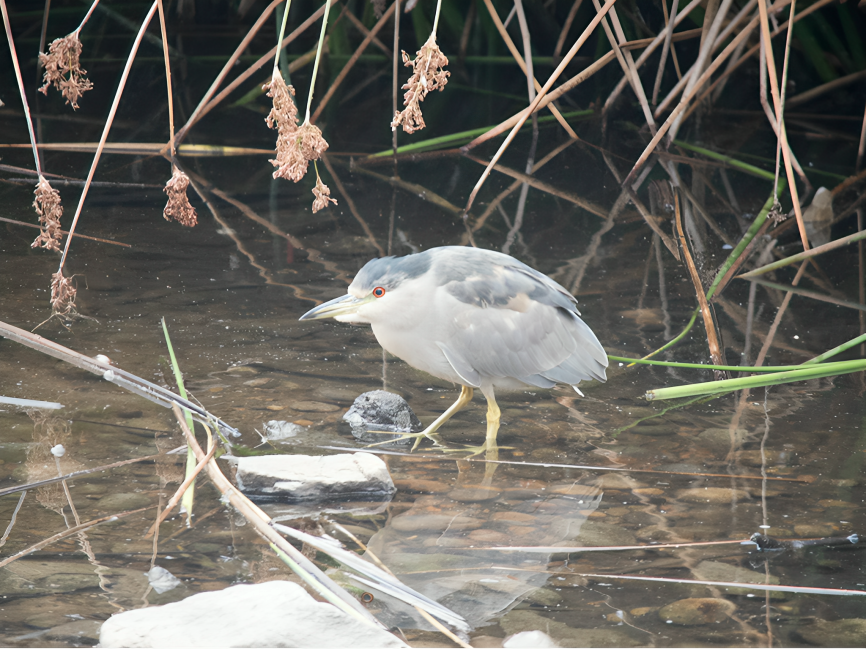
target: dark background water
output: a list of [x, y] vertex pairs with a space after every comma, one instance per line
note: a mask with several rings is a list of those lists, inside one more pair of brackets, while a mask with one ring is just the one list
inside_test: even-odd
[[[866, 590], [860, 548], [791, 550], [766, 555], [741, 545], [563, 555], [480, 551], [495, 545], [620, 545], [744, 539], [760, 529], [777, 538], [839, 537], [864, 530], [863, 376], [857, 374], [753, 391], [686, 406], [642, 400], [646, 389], [712, 379], [710, 372], [611, 365], [608, 383], [583, 385], [585, 399], [564, 388], [502, 394], [501, 464], [491, 478], [483, 464], [446, 458], [424, 446], [413, 456], [385, 455], [399, 492], [389, 503], [346, 503], [326, 509], [270, 504], [270, 515], [316, 533], [338, 521], [359, 536], [405, 581], [464, 613], [474, 626], [471, 643], [495, 647], [508, 633], [544, 628], [563, 646], [743, 646], [833, 644], [831, 622], [866, 617], [861, 597], [731, 591], [721, 587], [581, 577], [598, 573], [741, 582], [773, 580], [790, 586]], [[386, 59], [362, 61], [321, 121], [343, 194], [321, 164], [319, 169], [340, 205], [311, 214], [311, 176], [298, 184], [271, 179], [266, 155], [181, 159], [186, 168], [244, 208], [209, 193], [213, 211], [190, 191], [200, 224], [191, 230], [161, 218], [169, 163], [156, 156], [104, 154], [91, 189], [77, 231], [130, 244], [128, 249], [76, 238], [66, 270], [77, 282], [79, 318], [68, 329], [55, 319], [36, 332], [85, 355], [106, 354], [117, 365], [148, 380], [173, 387], [159, 320], [165, 317], [189, 390], [206, 408], [242, 431], [241, 445], [263, 451], [323, 454], [322, 446], [360, 447], [340, 418], [357, 395], [382, 387], [403, 396], [426, 425], [451, 403], [457, 390], [383, 354], [368, 328], [296, 320], [315, 303], [341, 295], [353, 275], [369, 258], [467, 242], [464, 220], [418, 195], [351, 168], [352, 160], [390, 147], [390, 76], [386, 73], [351, 98], [351, 89], [388, 67]], [[651, 232], [631, 205], [607, 219], [621, 191], [602, 154], [624, 175], [647, 140], [630, 97], [604, 124], [598, 117], [572, 123], [581, 138], [536, 174], [537, 179], [580, 198], [584, 206], [530, 187], [520, 228], [515, 229], [519, 187], [472, 234], [478, 247], [507, 251], [562, 283], [577, 296], [585, 319], [609, 353], [638, 357], [658, 348], [684, 327], [696, 303], [688, 272], [661, 247], [657, 256]], [[163, 525], [154, 561], [182, 579], [181, 587], [157, 596], [144, 576], [155, 555], [144, 535], [156, 515], [153, 508], [65, 539], [0, 568], [0, 642], [9, 646], [92, 644], [99, 623], [113, 613], [239, 583], [294, 578], [203, 480], [190, 529], [176, 516]], [[59, 402], [64, 409], [36, 415], [4, 405], [0, 411], [0, 488], [171, 449], [183, 443], [170, 412], [82, 371], [4, 339], [0, 341], [0, 395]], [[84, 65], [97, 86], [74, 115], [54, 93], [34, 105], [43, 142], [96, 142], [131, 35], [98, 11], [85, 31]], [[450, 86], [424, 103], [428, 127], [415, 140], [496, 123], [520, 108], [526, 80], [500, 65], [460, 62], [455, 55]], [[197, 18], [173, 19], [170, 40], [185, 56], [176, 65], [177, 123], [183, 122], [263, 3], [241, 22], [224, 6], [196, 3]], [[58, 257], [29, 247], [36, 231], [5, 223], [0, 226], [0, 313], [5, 322], [30, 330], [49, 317], [49, 283]], [[69, 490], [81, 521], [166, 502], [182, 472], [181, 461], [166, 457], [72, 480]], [[724, 109], [690, 122], [681, 137], [704, 146], [772, 159], [775, 143], [757, 104], [757, 73], [752, 71], [721, 102]], [[799, 363], [861, 333], [854, 310], [794, 297], [765, 364]], [[829, 137], [791, 125], [792, 144], [817, 185], [832, 187], [853, 170], [863, 97], [861, 88], [835, 99]], [[110, 142], [163, 142], [168, 137], [161, 51], [145, 41], [124, 96]], [[76, 523], [60, 485], [29, 491], [0, 554], [3, 559]], [[437, 154], [399, 162], [398, 175], [461, 208], [483, 167], [456, 154]], [[220, 107], [191, 131], [189, 142], [272, 149], [275, 135], [264, 125], [264, 97], [245, 107]], [[745, 349], [748, 284], [734, 281], [715, 305], [728, 363], [739, 364]], [[728, 170], [742, 214], [733, 214], [712, 198], [706, 204], [732, 239], [765, 202], [771, 183]], [[40, 6], [10, 5], [27, 87], [33, 97]], [[721, 622], [690, 626], [667, 623], [665, 605], [702, 596], [730, 602]], [[847, 299], [857, 294], [857, 250], [851, 247], [829, 254], [815, 273]], [[0, 216], [32, 223], [32, 183], [5, 169], [0, 190]], [[370, 607], [417, 646], [444, 641], [383, 595]], [[27, 134], [10, 71], [3, 66], [2, 143], [27, 142]], [[484, 408], [478, 399], [442, 430], [448, 442], [478, 444], [484, 436]], [[753, 360], [782, 299], [778, 292], [759, 289], [748, 357]], [[612, 70], [568, 95], [574, 109], [600, 105], [617, 79]], [[92, 154], [45, 152], [46, 171], [84, 179]], [[688, 362], [709, 362], [704, 331], [697, 326], [666, 358]], [[49, 39], [76, 27], [80, 5], [54, 4]], [[264, 444], [258, 434], [271, 419], [305, 427], [288, 442]], [[494, 172], [479, 195], [471, 225], [513, 179]], [[699, 263], [708, 278], [727, 254], [720, 239], [707, 236]], [[539, 132], [536, 160], [565, 142], [561, 129], [547, 124]], [[532, 136], [525, 130], [502, 162], [523, 171]], [[68, 227], [81, 187], [59, 183]], [[30, 149], [6, 150], [1, 164], [32, 168]], [[319, 96], [343, 62], [334, 50], [321, 72]], [[4, 531], [20, 499], [18, 494], [0, 497], [0, 518]], [[249, 48], [263, 54], [275, 37], [272, 23]], [[123, 3], [123, 14], [140, 21], [147, 3]], [[291, 78], [305, 96], [309, 81], [308, 66]], [[853, 217], [836, 226], [834, 237], [855, 231]], [[48, 449], [60, 442], [68, 451], [56, 464]], [[312, 37], [289, 49], [299, 55], [313, 46]], [[796, 253], [794, 229], [779, 244]], [[724, 194], [717, 170], [707, 167], [711, 182]], [[404, 17], [405, 39], [414, 47], [411, 21]], [[499, 140], [475, 152], [487, 160]], [[390, 178], [391, 163], [369, 169]], [[815, 105], [812, 127], [827, 114]], [[465, 517], [462, 530], [443, 522]]]

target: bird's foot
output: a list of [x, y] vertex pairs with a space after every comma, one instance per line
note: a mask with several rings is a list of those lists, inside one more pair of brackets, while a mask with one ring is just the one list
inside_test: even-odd
[[485, 442], [485, 444], [478, 446], [466, 446], [459, 448], [447, 448], [439, 449], [444, 453], [455, 453], [468, 452], [469, 454], [464, 459], [475, 457], [484, 453], [489, 460], [495, 454], [498, 458], [498, 450], [512, 450], [516, 447], [500, 446], [494, 443], [492, 444]]
[[[414, 439], [415, 441], [410, 451], [414, 451], [419, 445], [423, 438], [429, 439], [437, 446], [445, 446], [437, 434], [424, 431], [416, 433], [400, 433], [398, 437], [367, 445], [366, 448], [374, 447], [399, 442], [408, 439]], [[381, 431], [367, 431], [370, 432], [379, 432], [386, 434], [394, 435], [396, 433]]]

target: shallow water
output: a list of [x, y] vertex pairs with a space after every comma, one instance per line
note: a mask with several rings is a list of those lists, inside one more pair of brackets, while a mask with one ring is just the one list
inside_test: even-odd
[[[307, 506], [268, 504], [270, 515], [318, 534], [337, 522], [358, 536], [404, 581], [463, 614], [472, 623], [471, 644], [496, 647], [510, 633], [543, 628], [563, 646], [805, 646], [840, 643], [832, 623], [866, 615], [862, 596], [749, 591], [681, 582], [628, 581], [613, 574], [866, 591], [866, 574], [860, 545], [757, 553], [753, 544], [593, 552], [491, 550], [496, 546], [617, 546], [743, 540], [758, 530], [778, 539], [841, 537], [866, 529], [862, 379], [859, 374], [764, 389], [685, 406], [641, 399], [647, 389], [713, 378], [708, 372], [611, 366], [608, 382], [581, 385], [584, 399], [564, 388], [501, 394], [500, 465], [453, 459], [424, 444], [415, 454], [383, 454], [399, 491], [389, 502]], [[159, 320], [165, 317], [189, 392], [209, 410], [242, 431], [241, 444], [258, 452], [333, 453], [333, 447], [360, 448], [340, 419], [357, 395], [382, 388], [403, 395], [425, 425], [456, 399], [457, 389], [383, 354], [369, 329], [328, 322], [297, 322], [312, 305], [342, 294], [350, 278], [369, 258], [467, 242], [461, 219], [414, 195], [342, 166], [335, 167], [364, 224], [331, 184], [340, 206], [311, 215], [309, 188], [271, 180], [264, 156], [194, 161], [193, 170], [246, 207], [215, 199], [216, 217], [196, 198], [200, 224], [189, 230], [161, 219], [164, 196], [159, 186], [91, 190], [79, 232], [131, 244], [131, 249], [75, 239], [67, 271], [77, 275], [80, 319], [67, 329], [52, 320], [36, 332], [85, 355], [107, 354], [118, 367], [170, 388], [173, 382]], [[102, 620], [121, 610], [163, 603], [237, 583], [294, 578], [205, 480], [199, 483], [192, 528], [174, 515], [161, 528], [158, 547], [143, 536], [182, 476], [182, 456], [165, 456], [68, 481], [74, 513], [60, 484], [0, 497], [2, 529], [21, 505], [0, 554], [4, 559], [81, 521], [148, 508], [47, 545], [0, 570], [0, 642], [5, 646], [93, 645]], [[473, 235], [478, 246], [510, 252], [560, 282], [578, 297], [582, 313], [610, 354], [637, 356], [656, 349], [683, 328], [694, 307], [694, 291], [685, 270], [663, 249], [658, 266], [650, 233], [634, 209], [626, 209], [611, 223], [574, 203], [531, 189], [521, 229], [512, 233], [518, 190]], [[69, 365], [0, 338], [0, 395], [62, 403], [62, 410], [30, 413], [9, 406], [0, 408], [0, 489], [121, 460], [164, 453], [183, 444], [170, 412]], [[54, 256], [28, 247], [35, 233], [5, 223], [0, 226], [0, 312], [5, 322], [30, 330], [45, 319]], [[797, 363], [855, 336], [859, 330], [855, 312], [795, 297], [765, 364]], [[593, 148], [573, 145], [538, 176], [608, 213], [618, 197], [617, 184]], [[482, 167], [459, 157], [433, 157], [402, 164], [400, 175], [461, 205]], [[734, 283], [716, 306], [729, 362], [738, 363], [743, 352], [748, 287]], [[378, 592], [369, 608], [418, 647], [448, 643], [411, 612]], [[450, 444], [479, 444], [484, 436], [484, 403], [479, 398], [442, 430]], [[108, 162], [109, 178], [161, 184], [167, 164], [125, 158]], [[0, 184], [6, 217], [29, 219], [30, 185]], [[758, 315], [748, 358], [754, 359], [780, 299], [759, 290]], [[855, 251], [842, 250], [823, 268], [835, 286], [850, 293]], [[708, 363], [704, 332], [698, 327], [666, 358]], [[258, 433], [270, 419], [298, 423], [304, 430], [290, 441], [265, 444]], [[145, 575], [154, 558], [183, 584], [156, 595]], [[741, 203], [756, 213], [767, 189], [745, 178], [737, 185]], [[50, 167], [83, 176], [90, 157], [55, 153]], [[494, 174], [478, 201], [477, 216], [511, 180]], [[703, 266], [711, 271], [728, 253], [711, 242]], [[554, 131], [543, 130], [538, 157], [560, 144]], [[69, 218], [79, 190], [61, 187]], [[269, 134], [250, 128], [261, 141], [249, 145], [269, 148]], [[15, 152], [4, 161], [26, 166], [26, 154]], [[504, 163], [519, 169], [526, 162], [515, 152]], [[57, 461], [49, 452], [58, 443], [67, 450]], [[250, 211], [274, 227], [248, 219]]]

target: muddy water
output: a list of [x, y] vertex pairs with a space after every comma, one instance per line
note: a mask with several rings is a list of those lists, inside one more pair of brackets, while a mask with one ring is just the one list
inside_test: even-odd
[[[424, 445], [413, 455], [383, 454], [399, 490], [389, 503], [338, 503], [326, 507], [268, 504], [272, 516], [306, 530], [337, 535], [333, 521], [352, 531], [406, 582], [463, 614], [474, 628], [469, 640], [476, 646], [500, 646], [504, 636], [542, 628], [562, 646], [794, 646], [843, 645], [855, 619], [866, 620], [866, 600], [857, 596], [751, 591], [682, 582], [688, 580], [766, 583], [866, 591], [863, 555], [858, 546], [758, 553], [753, 545], [732, 544], [603, 552], [567, 552], [558, 548], [743, 540], [759, 530], [779, 539], [842, 537], [866, 529], [862, 381], [858, 375], [791, 385], [679, 407], [641, 400], [646, 389], [713, 378], [706, 372], [625, 367], [612, 363], [607, 384], [583, 384], [584, 399], [563, 388], [502, 394], [501, 465], [454, 459]], [[339, 206], [312, 216], [308, 189], [269, 181], [260, 158], [198, 162], [196, 171], [273, 227], [269, 229], [217, 197], [218, 219], [197, 199], [200, 225], [191, 231], [161, 219], [163, 193], [157, 188], [100, 189], [89, 198], [79, 232], [131, 244], [130, 249], [77, 239], [67, 268], [78, 281], [80, 318], [69, 329], [50, 321], [38, 333], [86, 355], [105, 354], [125, 370], [162, 385], [173, 386], [159, 320], [165, 317], [189, 390], [205, 407], [242, 431], [240, 452], [332, 453], [321, 446], [359, 448], [340, 417], [362, 392], [383, 388], [402, 395], [427, 424], [456, 398], [457, 389], [382, 354], [369, 329], [328, 322], [298, 323], [297, 318], [317, 302], [341, 295], [353, 274], [371, 257], [466, 242], [462, 221], [411, 194], [337, 166], [364, 226], [333, 187]], [[20, 509], [0, 551], [0, 561], [82, 521], [143, 509], [51, 543], [0, 569], [0, 643], [7, 646], [93, 645], [101, 622], [118, 611], [163, 603], [237, 583], [294, 578], [205, 481], [199, 484], [192, 528], [175, 515], [162, 525], [157, 545], [143, 536], [182, 475], [182, 456], [168, 453], [183, 443], [170, 412], [94, 376], [6, 340], [0, 340], [0, 395], [62, 403], [56, 411], [0, 410], [0, 489], [135, 457], [161, 457], [70, 480], [67, 494], [59, 484], [0, 497], [2, 532]], [[638, 355], [655, 349], [682, 329], [694, 306], [694, 292], [682, 268], [664, 251], [660, 266], [640, 216], [625, 209], [612, 223], [570, 202], [531, 190], [521, 230], [513, 230], [518, 191], [473, 234], [478, 246], [509, 251], [557, 280], [577, 294], [583, 314], [610, 354]], [[29, 248], [34, 233], [4, 223], [0, 228], [0, 312], [7, 323], [30, 330], [47, 317], [47, 289], [57, 258]], [[800, 362], [858, 334], [856, 315], [794, 299], [767, 364]], [[544, 179], [609, 212], [617, 199], [615, 184], [592, 151], [571, 147]], [[478, 174], [472, 161], [443, 158], [406, 164], [400, 174], [459, 204]], [[739, 363], [745, 337], [747, 287], [733, 285], [718, 308], [729, 363]], [[388, 596], [375, 592], [370, 609], [419, 647], [448, 643]], [[443, 430], [450, 444], [479, 444], [484, 436], [484, 403], [478, 399]], [[778, 300], [760, 292], [750, 358], [762, 343]], [[698, 328], [668, 358], [706, 363], [706, 341]], [[27, 219], [30, 186], [0, 185], [0, 202]], [[290, 440], [265, 444], [258, 433], [270, 420], [291, 421], [303, 429]], [[144, 575], [154, 563], [181, 579], [180, 587], [158, 595]], [[850, 251], [824, 269], [843, 287]], [[493, 176], [477, 213], [511, 180]], [[744, 188], [743, 203], [761, 205], [763, 188]], [[711, 244], [704, 254], [709, 269], [726, 253]], [[547, 546], [540, 552], [493, 550], [497, 546]], [[672, 582], [629, 581], [613, 575], [663, 577]], [[78, 189], [66, 188], [67, 212], [73, 209]], [[59, 443], [67, 453], [56, 460], [49, 450]], [[542, 153], [557, 144], [542, 137]]]

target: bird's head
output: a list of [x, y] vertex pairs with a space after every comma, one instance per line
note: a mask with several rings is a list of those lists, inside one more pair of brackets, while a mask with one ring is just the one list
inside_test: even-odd
[[401, 295], [405, 297], [413, 292], [409, 285], [422, 278], [429, 272], [430, 264], [426, 255], [420, 254], [398, 258], [390, 257], [371, 260], [358, 273], [349, 287], [347, 294], [320, 305], [301, 316], [300, 320], [309, 320], [333, 318], [340, 322], [359, 324], [371, 324], [379, 320], [393, 317], [403, 310], [401, 306]]

